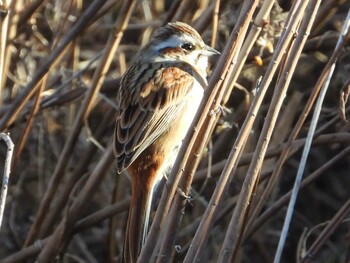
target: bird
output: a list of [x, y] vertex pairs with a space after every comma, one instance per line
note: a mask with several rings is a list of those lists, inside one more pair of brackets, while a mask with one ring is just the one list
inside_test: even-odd
[[128, 216], [123, 251], [123, 262], [130, 263], [136, 262], [142, 247], [145, 242], [149, 225], [152, 199], [157, 185], [164, 176], [171, 168], [176, 158], [178, 150], [197, 112], [207, 84], [208, 57], [220, 54], [217, 50], [205, 44], [198, 32], [186, 23], [180, 22], [172, 22], [155, 30], [150, 40], [136, 55], [128, 70], [122, 76], [117, 96], [117, 104], [118, 108], [114, 134], [114, 150], [118, 174], [126, 170], [131, 180], [131, 203]]

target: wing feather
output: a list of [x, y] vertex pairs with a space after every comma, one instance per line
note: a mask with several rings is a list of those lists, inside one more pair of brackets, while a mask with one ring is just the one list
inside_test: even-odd
[[[132, 66], [124, 76], [121, 83], [121, 90], [119, 94], [119, 110], [115, 128], [115, 154], [117, 158], [117, 167], [119, 172], [125, 169], [149, 146], [164, 132], [168, 129], [170, 123], [178, 117], [186, 103], [186, 96], [193, 86], [194, 81], [191, 68], [187, 65], [175, 65], [167, 67], [159, 63], [154, 63], [152, 67], [145, 66], [143, 71], [140, 66]], [[139, 75], [149, 80], [145, 83], [137, 85], [136, 79], [141, 79], [134, 73], [137, 67]], [[136, 83], [136, 86], [132, 87], [131, 85]], [[156, 72], [153, 68], [157, 68]]]

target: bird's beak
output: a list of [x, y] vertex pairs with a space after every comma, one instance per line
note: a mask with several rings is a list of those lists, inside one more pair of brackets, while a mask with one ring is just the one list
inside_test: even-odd
[[219, 52], [215, 49], [207, 45], [205, 47], [205, 55], [209, 56], [207, 57], [215, 55], [220, 55], [220, 52]]

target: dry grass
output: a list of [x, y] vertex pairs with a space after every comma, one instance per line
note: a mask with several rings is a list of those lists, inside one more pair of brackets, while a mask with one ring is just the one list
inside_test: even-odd
[[[169, 21], [180, 20], [195, 26], [207, 43], [212, 43], [223, 55], [212, 63], [209, 86], [192, 131], [185, 140], [181, 153], [158, 199], [148, 240], [141, 254], [144, 262], [273, 262], [286, 212], [316, 100], [332, 62], [338, 61], [323, 105], [312, 146], [309, 153], [281, 262], [350, 262], [349, 222], [350, 196], [349, 184], [350, 158], [349, 109], [346, 98], [349, 91], [350, 59], [348, 34], [337, 50], [336, 43], [350, 5], [346, 0], [316, 1], [280, 1], [282, 8], [265, 1], [250, 0], [174, 1], [50, 1], [3, 1], [0, 12], [0, 132], [9, 132], [15, 145], [10, 183], [0, 236], [0, 262], [49, 262], [57, 259], [61, 262], [120, 262], [130, 193], [129, 181], [126, 175], [116, 175], [111, 145], [116, 107], [114, 103], [120, 77], [128, 66], [139, 46], [147, 42], [153, 30]], [[3, 171], [7, 145], [0, 143], [0, 171]]]

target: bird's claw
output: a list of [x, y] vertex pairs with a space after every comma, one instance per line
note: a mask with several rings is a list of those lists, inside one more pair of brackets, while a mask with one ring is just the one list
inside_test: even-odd
[[232, 113], [231, 109], [228, 108], [224, 106], [220, 105], [217, 108], [210, 111], [210, 115], [212, 116], [218, 114], [220, 111], [224, 117], [225, 115], [226, 117], [226, 113]]

